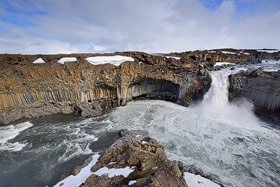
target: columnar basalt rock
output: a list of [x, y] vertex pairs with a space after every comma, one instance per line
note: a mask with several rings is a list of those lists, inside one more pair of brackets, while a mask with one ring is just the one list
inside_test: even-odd
[[[124, 62], [119, 66], [115, 66], [111, 64], [93, 65], [87, 62], [86, 58], [97, 54], [48, 55], [0, 55], [1, 76], [0, 83], [0, 124], [7, 124], [14, 121], [60, 113], [65, 114], [75, 113], [85, 117], [102, 115], [110, 109], [119, 105], [125, 105], [127, 101], [130, 101], [136, 98], [149, 99], [161, 99], [168, 100], [186, 105], [189, 105], [196, 95], [196, 93], [209, 87], [211, 80], [208, 73], [201, 75], [197, 73], [197, 69], [198, 65], [183, 61], [178, 62], [159, 56], [155, 56], [140, 52], [123, 52], [125, 53], [105, 54], [106, 55], [120, 55], [129, 56], [134, 58], [134, 62]], [[78, 62], [67, 62], [63, 65], [58, 63], [58, 60], [63, 57], [76, 57]], [[41, 58], [46, 62], [42, 64], [33, 64], [32, 62], [38, 58]]]
[[[207, 69], [211, 70], [216, 61], [225, 61], [237, 63], [244, 63], [257, 62], [264, 58], [271, 58], [275, 59], [280, 58], [280, 52], [276, 53], [271, 53], [259, 52], [255, 50], [246, 50], [224, 49], [222, 50], [212, 50], [165, 54], [149, 54], [141, 52], [120, 52], [112, 54], [70, 54], [48, 55], [10, 55], [6, 54], [0, 55], [0, 124], [7, 124], [19, 120], [24, 120], [52, 114], [66, 114], [75, 113], [85, 117], [102, 115], [110, 109], [119, 105], [124, 105], [129, 101], [136, 99], [161, 99], [170, 101], [187, 106], [194, 100], [201, 98], [210, 86], [211, 78], [206, 70]], [[93, 65], [87, 62], [86, 57], [121, 55], [134, 58], [134, 62], [124, 62], [119, 66], [115, 66], [111, 64]], [[78, 62], [67, 62], [59, 65], [58, 61], [64, 57], [75, 57]], [[31, 63], [40, 57], [46, 63], [35, 64]]]
[[280, 78], [280, 71], [276, 72], [266, 72], [261, 68], [254, 70], [242, 71], [236, 74], [229, 76], [229, 83], [230, 81], [229, 90], [229, 100], [233, 100], [236, 98], [244, 97], [250, 101], [255, 105], [256, 111], [259, 114], [265, 117], [266, 116], [271, 119], [274, 119], [278, 121], [280, 120]]

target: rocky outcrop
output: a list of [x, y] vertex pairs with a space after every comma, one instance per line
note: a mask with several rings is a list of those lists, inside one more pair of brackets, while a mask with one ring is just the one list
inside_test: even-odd
[[280, 59], [280, 52], [277, 50], [273, 51], [269, 50], [263, 50], [241, 49], [243, 50], [228, 48], [224, 48], [226, 49], [218, 49], [198, 51], [192, 51], [180, 53], [176, 53], [166, 54], [167, 55], [182, 57], [180, 58], [182, 59], [202, 64], [209, 65], [213, 65], [217, 62], [227, 62], [240, 64], [259, 63], [264, 59], [273, 59], [277, 60]]
[[[129, 133], [125, 132], [123, 137], [118, 140], [105, 151], [100, 156], [96, 164], [92, 166], [90, 175], [80, 187], [92, 187], [96, 186], [101, 187], [108, 187], [110, 186], [114, 187], [118, 186], [151, 187], [188, 187], [182, 173], [183, 166], [181, 163], [169, 161], [165, 153], [164, 148], [154, 139], [150, 138], [146, 132], [142, 131], [130, 131]], [[121, 168], [130, 168], [128, 173], [123, 174], [116, 171]], [[82, 167], [79, 167], [71, 174], [78, 175]], [[64, 186], [65, 182], [63, 180], [58, 183], [59, 186]], [[111, 176], [110, 171], [114, 170], [114, 172]], [[104, 168], [108, 168], [105, 171]]]
[[255, 105], [256, 111], [258, 114], [269, 117], [271, 119], [280, 120], [280, 106], [280, 71], [276, 72], [266, 72], [261, 68], [254, 70], [242, 71], [236, 74], [229, 76], [229, 83], [230, 81], [229, 90], [229, 100], [232, 100], [236, 98], [243, 97], [251, 101]]
[[[93, 65], [86, 61], [86, 57], [96, 56], [97, 54], [46, 55], [0, 55], [0, 124], [7, 124], [14, 121], [61, 113], [66, 114], [75, 113], [85, 117], [102, 115], [110, 109], [119, 105], [124, 105], [129, 101], [136, 99], [162, 99], [172, 101], [187, 106], [195, 99], [199, 98], [210, 86], [211, 79], [209, 75], [205, 70], [204, 66], [187, 61], [171, 59], [139, 52], [122, 52], [124, 53], [106, 54], [104, 55], [122, 55], [134, 58], [134, 62], [124, 62], [119, 66], [115, 66], [111, 64]], [[78, 62], [68, 62], [63, 65], [58, 63], [58, 60], [63, 57], [76, 57]], [[41, 64], [32, 64], [37, 58], [41, 58], [47, 63]]]

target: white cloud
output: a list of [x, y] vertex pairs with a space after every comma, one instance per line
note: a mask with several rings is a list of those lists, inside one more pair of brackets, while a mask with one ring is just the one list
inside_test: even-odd
[[107, 48], [102, 46], [94, 45], [93, 47], [93, 51], [100, 52], [108, 50], [107, 49]]
[[[280, 48], [280, 40], [277, 36], [280, 31], [280, 13], [273, 11], [269, 14], [259, 16], [255, 14], [239, 17], [235, 1], [225, 0], [216, 11], [207, 9], [198, 0], [143, 0], [139, 1], [133, 0], [121, 0], [117, 1], [113, 0], [95, 1], [82, 0], [78, 1], [66, 0], [55, 1], [49, 0], [39, 1], [30, 1], [35, 9], [46, 12], [46, 14], [32, 15], [33, 16], [21, 15], [21, 17], [41, 26], [21, 28], [6, 24], [0, 22], [0, 26], [4, 26], [7, 30], [0, 30], [0, 52], [17, 53], [60, 53], [83, 52], [104, 52], [113, 51], [136, 50], [151, 52], [158, 52], [181, 51], [200, 49], [231, 47], [238, 48], [261, 48], [265, 47]], [[24, 3], [27, 1], [16, 1], [16, 6], [25, 10]], [[36, 33], [43, 37], [35, 36], [29, 33]]]

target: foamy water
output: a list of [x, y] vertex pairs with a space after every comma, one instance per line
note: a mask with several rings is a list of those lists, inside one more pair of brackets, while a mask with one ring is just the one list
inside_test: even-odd
[[12, 125], [1, 127], [0, 128], [0, 151], [6, 151], [4, 150], [11, 151], [19, 151], [24, 147], [25, 147], [27, 143], [21, 142], [9, 142], [17, 136], [23, 131], [33, 126], [33, 124], [29, 122], [25, 122], [16, 125]]

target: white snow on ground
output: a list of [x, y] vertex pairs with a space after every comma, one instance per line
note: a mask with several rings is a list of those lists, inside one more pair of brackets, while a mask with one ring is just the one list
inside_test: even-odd
[[220, 51], [224, 54], [237, 54], [234, 52], [222, 51]]
[[63, 64], [66, 62], [75, 62], [78, 60], [74, 57], [63, 57], [65, 58], [61, 58], [58, 62], [58, 63]]
[[243, 53], [243, 54], [248, 55], [250, 55], [250, 53], [244, 52]]
[[117, 55], [115, 56], [102, 56], [90, 57], [86, 58], [87, 61], [93, 65], [105, 64], [109, 64], [108, 63], [113, 65], [118, 66], [122, 63], [128, 61], [134, 61], [134, 59], [130, 57]]
[[131, 185], [136, 183], [136, 180], [133, 180], [129, 181], [128, 185]]
[[91, 170], [92, 166], [93, 166], [97, 163], [98, 159], [101, 156], [98, 154], [94, 154], [93, 157], [92, 161], [85, 167], [81, 169], [81, 170], [76, 176], [72, 175], [71, 175], [63, 180], [57, 183], [54, 187], [77, 187], [84, 183], [87, 178], [92, 174]]
[[25, 123], [20, 123], [16, 125], [12, 125], [0, 127], [0, 151], [3, 150], [16, 151], [20, 151], [24, 146], [25, 148], [26, 143], [24, 143], [16, 142], [12, 143], [8, 141], [11, 140], [18, 136], [21, 132], [33, 126], [33, 124], [29, 122], [23, 122]]
[[218, 51], [212, 50], [208, 52], [212, 53], [216, 53]]
[[213, 66], [217, 66], [228, 65], [235, 65], [235, 63], [223, 62], [215, 62], [217, 63]]
[[120, 175], [122, 175], [126, 178], [128, 175], [134, 171], [134, 167], [131, 168], [127, 166], [128, 167], [122, 168], [110, 168], [110, 169], [106, 167], [101, 168], [92, 174], [95, 174], [99, 176], [101, 176], [106, 173], [108, 173], [109, 178]]
[[262, 63], [261, 64], [257, 64], [254, 66], [263, 67], [264, 69], [264, 71], [269, 72], [275, 72], [280, 70], [280, 60], [270, 60], [266, 59], [268, 60], [262, 60]]
[[280, 64], [280, 60], [262, 60], [262, 64], [271, 65]]
[[143, 144], [147, 144], [149, 142], [147, 142], [143, 140], [143, 141], [140, 142]]
[[32, 63], [34, 64], [41, 64], [46, 62], [41, 58], [39, 58]]
[[215, 183], [210, 180], [200, 176], [201, 175], [195, 175], [191, 173], [187, 172], [184, 172], [184, 177], [188, 186], [191, 187], [219, 187], [221, 186]]
[[264, 50], [257, 50], [257, 52], [261, 52], [272, 53], [278, 52], [279, 51], [275, 49], [273, 50], [268, 50], [262, 49]]
[[167, 58], [172, 58], [178, 60], [182, 59], [180, 58], [182, 57], [170, 56], [164, 56]]

